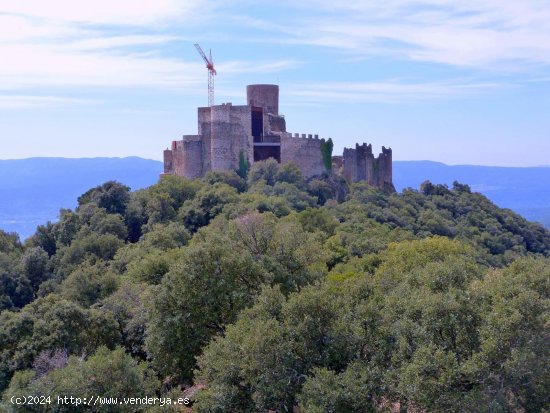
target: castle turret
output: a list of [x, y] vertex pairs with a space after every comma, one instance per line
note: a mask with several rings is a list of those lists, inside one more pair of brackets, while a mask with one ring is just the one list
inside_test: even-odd
[[247, 85], [247, 102], [249, 105], [263, 108], [265, 112], [275, 115], [278, 115], [279, 107], [279, 89], [278, 85], [266, 84]]
[[343, 176], [350, 182], [366, 181], [369, 185], [386, 190], [395, 191], [392, 181], [392, 152], [391, 148], [382, 147], [382, 151], [376, 159], [372, 152], [372, 146], [364, 143], [360, 145], [357, 143], [355, 149], [344, 148], [343, 157]]

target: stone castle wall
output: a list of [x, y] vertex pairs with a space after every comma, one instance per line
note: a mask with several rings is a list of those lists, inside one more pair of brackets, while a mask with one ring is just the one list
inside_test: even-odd
[[177, 175], [193, 178], [202, 176], [203, 171], [202, 167], [203, 149], [203, 145], [199, 135], [185, 135], [181, 141], [174, 141], [172, 145], [172, 150], [167, 150], [164, 152], [165, 160], [165, 173], [173, 173]]
[[230, 107], [226, 105], [220, 105], [211, 107], [211, 170], [218, 171], [230, 170], [233, 166], [232, 147], [233, 142], [231, 141], [232, 129], [230, 111]]
[[234, 106], [229, 103], [206, 108], [200, 108], [198, 113], [199, 121], [198, 129], [204, 143], [204, 149], [203, 170], [207, 171], [211, 170], [218, 171], [232, 170], [238, 168], [239, 155], [241, 151], [250, 158], [253, 154], [251, 144], [252, 140], [251, 133], [251, 118], [250, 107], [246, 106]]
[[211, 107], [198, 107], [198, 135], [202, 137], [203, 147], [202, 170], [207, 171], [211, 170], [211, 125], [212, 127], [211, 118]]
[[321, 141], [316, 134], [315, 136], [302, 134], [303, 135], [295, 134], [285, 133], [281, 135], [281, 164], [292, 162], [300, 167], [305, 178], [325, 173], [326, 169], [323, 162], [321, 148]]
[[174, 173], [173, 160], [173, 149], [165, 149], [163, 153], [164, 174], [169, 174]]
[[355, 182], [366, 181], [369, 185], [384, 189], [393, 189], [392, 174], [392, 152], [391, 148], [382, 147], [382, 151], [376, 159], [372, 152], [372, 146], [364, 143], [362, 145], [356, 144], [355, 149], [348, 148], [344, 148], [342, 163], [343, 163], [343, 176], [350, 182]]
[[284, 117], [282, 116], [275, 116], [268, 114], [267, 114], [264, 119], [264, 125], [267, 125], [267, 127], [270, 132], [286, 132], [286, 122]]

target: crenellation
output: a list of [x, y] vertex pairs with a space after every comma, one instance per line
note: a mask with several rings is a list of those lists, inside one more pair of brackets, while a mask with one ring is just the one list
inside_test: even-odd
[[382, 147], [382, 152], [376, 157], [374, 157], [371, 144], [362, 143], [364, 144], [356, 144], [355, 149], [344, 148], [342, 163], [343, 165], [343, 175], [348, 181], [353, 182], [365, 181], [370, 185], [383, 189], [390, 190], [394, 190], [392, 179], [392, 152], [391, 148]]
[[306, 178], [329, 173], [341, 173], [344, 178], [350, 182], [366, 181], [370, 185], [384, 189], [393, 189], [392, 178], [392, 153], [391, 148], [382, 147], [382, 153], [375, 158], [372, 151], [372, 145], [366, 143], [356, 144], [354, 149], [345, 147], [342, 156], [332, 156], [334, 170], [328, 170], [323, 159], [323, 150], [324, 139], [320, 139], [318, 134], [292, 133], [286, 131], [286, 122], [284, 116], [279, 114], [279, 90], [277, 85], [248, 85], [247, 90], [247, 105], [233, 105], [230, 101], [211, 107], [198, 107], [198, 135], [183, 135], [180, 140], [172, 142], [171, 149], [164, 150], [164, 174], [173, 174], [193, 178], [204, 176], [209, 171], [227, 171], [239, 169], [239, 160], [242, 155], [251, 163], [274, 157], [280, 163], [293, 162], [299, 167]]

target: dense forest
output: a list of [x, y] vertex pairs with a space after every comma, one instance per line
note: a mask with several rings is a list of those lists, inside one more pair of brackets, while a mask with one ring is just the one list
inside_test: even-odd
[[195, 181], [168, 175], [149, 188], [133, 192], [118, 182], [108, 182], [79, 196], [76, 210], [61, 210], [59, 221], [39, 226], [33, 236], [22, 243], [16, 235], [0, 231], [0, 412], [180, 412], [183, 406], [129, 406], [15, 405], [12, 396], [191, 397], [193, 412], [277, 412], [328, 413], [381, 412], [538, 412], [550, 410], [550, 232], [510, 211], [499, 208], [464, 184], [455, 182], [451, 188], [426, 182], [417, 190], [408, 188], [400, 193], [383, 193], [362, 183], [349, 185], [338, 176], [326, 175], [305, 181], [297, 166], [268, 160], [230, 173], [215, 172]]

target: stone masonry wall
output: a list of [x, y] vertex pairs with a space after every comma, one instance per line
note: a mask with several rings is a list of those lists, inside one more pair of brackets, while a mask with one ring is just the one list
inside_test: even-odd
[[203, 143], [203, 149], [202, 168], [203, 172], [211, 170], [211, 107], [198, 107], [198, 135], [200, 135]]
[[173, 152], [171, 149], [167, 149], [163, 151], [164, 167], [164, 174], [169, 174], [173, 173]]
[[382, 152], [377, 159], [378, 163], [378, 169], [379, 171], [378, 176], [377, 187], [383, 188], [389, 185], [393, 187], [392, 174], [392, 152], [391, 148], [385, 148], [383, 145]]
[[345, 148], [343, 156], [343, 176], [350, 182], [366, 181], [370, 185], [383, 189], [394, 190], [392, 179], [392, 153], [391, 148], [382, 147], [382, 152], [376, 159], [372, 153], [372, 146], [364, 143], [362, 145], [356, 144], [356, 149], [351, 149]]
[[311, 134], [307, 136], [303, 133], [300, 138], [297, 133], [293, 136], [288, 133], [281, 134], [281, 163], [294, 162], [302, 171], [304, 177], [308, 178], [326, 172], [322, 157], [321, 146], [321, 140], [317, 137], [313, 138]]
[[210, 127], [211, 134], [210, 136], [211, 144], [210, 148], [211, 156], [211, 170], [220, 171], [234, 170], [238, 168], [239, 156], [241, 150], [245, 156], [252, 157], [251, 116], [250, 107], [246, 106], [233, 106], [230, 104], [215, 106], [211, 108], [212, 113]]
[[238, 169], [239, 163], [239, 155], [241, 151], [247, 160], [252, 161], [253, 157], [253, 141], [251, 125], [251, 110], [249, 106], [232, 106], [230, 113], [231, 129], [232, 155], [232, 169]]
[[182, 140], [173, 142], [171, 150], [164, 151], [165, 166], [164, 174], [175, 174], [180, 176], [184, 176], [188, 178], [195, 178], [202, 175], [202, 143], [199, 135], [185, 135]]

